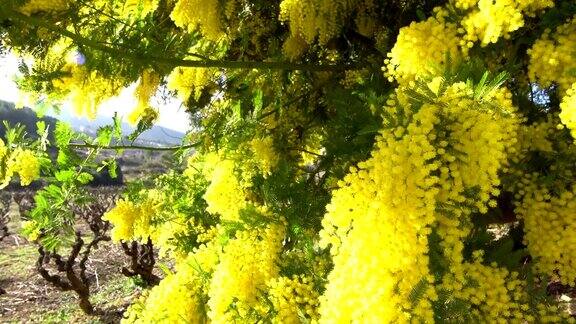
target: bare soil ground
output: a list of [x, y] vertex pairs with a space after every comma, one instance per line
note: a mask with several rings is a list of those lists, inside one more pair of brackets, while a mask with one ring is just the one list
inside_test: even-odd
[[120, 270], [127, 258], [119, 245], [111, 242], [101, 242], [96, 250], [92, 254], [87, 263], [87, 271], [91, 285], [91, 300], [99, 315], [91, 316], [84, 315], [77, 304], [78, 300], [74, 292], [62, 292], [55, 288], [40, 276], [36, 270], [36, 264], [39, 254], [37, 250], [37, 245], [16, 234], [20, 231], [21, 221], [16, 203], [12, 202], [10, 210], [10, 221], [8, 225], [10, 235], [0, 242], [0, 323], [118, 323], [124, 311], [135, 297], [139, 295], [141, 289], [133, 280], [122, 275]]
[[118, 246], [107, 241], [99, 247], [88, 262], [88, 270], [92, 286], [92, 301], [95, 307], [102, 312], [96, 316], [88, 316], [83, 314], [77, 306], [77, 298], [73, 292], [62, 292], [53, 287], [37, 274], [35, 265], [38, 255], [35, 245], [13, 234], [0, 243], [0, 288], [5, 291], [0, 296], [0, 323], [116, 323], [120, 321], [123, 312], [140, 290], [131, 279], [124, 277], [119, 271], [126, 257]]

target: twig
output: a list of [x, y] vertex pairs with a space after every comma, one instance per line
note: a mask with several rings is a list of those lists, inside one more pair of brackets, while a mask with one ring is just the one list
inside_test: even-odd
[[199, 143], [184, 145], [177, 146], [161, 147], [144, 146], [136, 145], [118, 145], [102, 146], [93, 144], [85, 143], [70, 143], [68, 146], [78, 148], [85, 148], [107, 150], [136, 150], [159, 151], [173, 151], [182, 149], [186, 149], [193, 148], [199, 145]]
[[0, 10], [0, 14], [5, 18], [11, 18], [16, 19], [26, 24], [45, 28], [51, 31], [74, 40], [78, 44], [92, 48], [96, 50], [108, 53], [115, 57], [123, 57], [137, 61], [149, 63], [154, 62], [165, 64], [172, 67], [188, 67], [236, 69], [256, 69], [279, 70], [301, 70], [321, 72], [329, 71], [355, 70], [364, 68], [366, 66], [354, 65], [347, 65], [339, 64], [335, 65], [315, 64], [306, 64], [287, 62], [242, 61], [208, 60], [192, 60], [146, 55], [139, 53], [132, 53], [125, 50], [121, 50], [84, 37], [74, 33], [66, 29], [52, 24], [36, 17], [25, 15], [10, 8], [3, 6], [3, 10]]

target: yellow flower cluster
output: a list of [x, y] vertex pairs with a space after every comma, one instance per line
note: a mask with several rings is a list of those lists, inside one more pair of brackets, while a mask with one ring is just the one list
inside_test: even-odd
[[112, 81], [99, 74], [97, 71], [89, 71], [86, 67], [73, 64], [67, 64], [63, 71], [69, 74], [68, 75], [53, 81], [54, 87], [62, 92], [67, 93], [67, 97], [72, 104], [75, 111], [78, 115], [85, 116], [92, 118], [96, 117], [98, 107], [104, 100], [112, 97], [118, 95], [123, 85], [119, 80]]
[[421, 22], [413, 22], [408, 26], [400, 29], [396, 42], [385, 61], [385, 73], [391, 82], [393, 78], [403, 84], [414, 79], [417, 75], [426, 75], [435, 71], [438, 67], [442, 67], [449, 59], [453, 62], [458, 62], [463, 55], [459, 47], [460, 38], [458, 36], [456, 25], [445, 21], [445, 12], [441, 10], [437, 10], [437, 15]]
[[[211, 320], [216, 323], [232, 323], [235, 315], [245, 319], [253, 308], [257, 308], [260, 291], [265, 289], [267, 282], [278, 275], [279, 269], [277, 265], [278, 255], [281, 249], [285, 231], [282, 224], [272, 224], [262, 230], [257, 229], [243, 231], [236, 233], [236, 237], [227, 243], [224, 247], [218, 263], [213, 273], [209, 289], [208, 314]], [[233, 305], [236, 313], [230, 309]]]
[[150, 117], [150, 114], [157, 115], [157, 113], [154, 108], [151, 107], [150, 102], [151, 97], [155, 94], [158, 87], [160, 83], [161, 79], [159, 75], [150, 70], [145, 70], [142, 74], [138, 85], [135, 91], [134, 95], [137, 100], [137, 106], [133, 110], [128, 117], [128, 121], [133, 124], [135, 124], [142, 118], [146, 117]]
[[214, 77], [215, 72], [213, 69], [205, 68], [183, 67], [176, 67], [168, 77], [167, 85], [168, 89], [172, 90], [177, 92], [179, 99], [186, 103], [192, 94], [194, 99], [198, 99], [200, 96], [203, 89], [211, 82]]
[[[440, 245], [444, 248], [443, 254], [448, 261], [452, 275], [462, 277], [466, 271], [462, 266], [463, 258], [464, 240], [471, 230], [470, 215], [474, 212], [487, 213], [488, 206], [495, 207], [497, 202], [491, 197], [499, 195], [499, 173], [507, 168], [509, 157], [516, 151], [516, 136], [520, 121], [516, 113], [516, 108], [512, 105], [510, 92], [504, 88], [486, 94], [482, 102], [475, 102], [471, 86], [463, 83], [457, 83], [448, 87], [445, 92], [438, 98], [438, 102], [445, 106], [444, 111], [448, 116], [449, 123], [443, 123], [446, 133], [438, 132], [436, 140], [438, 144], [436, 161], [439, 172], [440, 190], [437, 195], [437, 221], [435, 228], [441, 239]], [[428, 86], [435, 93], [440, 86], [436, 77]]]
[[30, 0], [17, 10], [26, 15], [29, 15], [41, 12], [49, 12], [62, 11], [68, 9], [69, 5], [69, 0]]
[[173, 201], [163, 191], [155, 189], [152, 189], [141, 192], [144, 197], [144, 201], [138, 206], [143, 211], [142, 215], [143, 226], [135, 227], [135, 237], [144, 242], [149, 237], [159, 249], [159, 255], [169, 255], [178, 258], [180, 254], [173, 254], [173, 252], [179, 253], [175, 245], [174, 238], [190, 231], [193, 227], [196, 234], [205, 232], [205, 229], [198, 226], [194, 227], [190, 223], [189, 216], [178, 212], [169, 211], [167, 215], [163, 214], [163, 209], [167, 206], [171, 206]]
[[531, 151], [552, 152], [554, 151], [553, 144], [549, 137], [553, 134], [556, 127], [557, 122], [555, 118], [548, 118], [546, 121], [538, 122], [528, 125], [522, 125], [519, 129], [516, 153], [512, 158], [513, 163], [520, 163], [525, 158], [527, 153]]
[[[527, 246], [530, 254], [534, 259], [535, 269], [544, 274], [570, 285], [576, 285], [576, 276], [575, 265], [572, 260], [576, 254], [573, 237], [574, 207], [576, 203], [576, 190], [573, 184], [574, 175], [573, 162], [576, 157], [576, 148], [572, 143], [562, 140], [564, 130], [556, 128], [560, 120], [557, 115], [550, 115], [546, 120], [526, 126], [519, 138], [520, 153], [515, 160], [516, 165], [505, 184], [506, 190], [514, 193], [515, 214], [524, 222], [524, 242]], [[548, 161], [546, 173], [530, 171], [526, 166], [535, 155]], [[554, 158], [561, 155], [561, 159]], [[532, 151], [538, 155], [530, 154]]]
[[[290, 22], [291, 37], [300, 37], [308, 44], [314, 43], [316, 39], [322, 44], [326, 44], [329, 40], [337, 35], [343, 26], [353, 13], [357, 11], [357, 23], [361, 31], [369, 34], [370, 28], [370, 23], [369, 18], [375, 8], [374, 0], [342, 0], [330, 1], [316, 0], [312, 1], [302, 0], [283, 0], [280, 4], [280, 21]], [[291, 38], [288, 38], [289, 41], [295, 41]]]
[[509, 157], [516, 152], [516, 135], [518, 131], [520, 120], [512, 103], [509, 91], [503, 88], [487, 94], [481, 103], [474, 102], [472, 88], [463, 83], [456, 83], [448, 88], [439, 101], [445, 105], [451, 121], [445, 127], [449, 137], [445, 137], [443, 133], [438, 134], [438, 157], [441, 164], [439, 168], [441, 189], [437, 197], [438, 204], [436, 229], [441, 238], [441, 245], [444, 249], [443, 254], [449, 262], [451, 273], [457, 277], [463, 276], [466, 270], [462, 268], [464, 246], [463, 242], [471, 229], [470, 215], [474, 212], [486, 213], [489, 207], [496, 207], [496, 201], [491, 197], [498, 196], [500, 192], [498, 188], [500, 184], [499, 173], [507, 169]]
[[[331, 250], [335, 269], [329, 274], [325, 294], [321, 297], [320, 314], [322, 323], [355, 321], [378, 322], [433, 321], [432, 300], [436, 299], [432, 278], [428, 271], [428, 238], [434, 218], [436, 186], [439, 179], [432, 175], [433, 168], [424, 167], [435, 154], [435, 148], [430, 139], [438, 122], [438, 105], [425, 105], [412, 118], [412, 122], [405, 128], [383, 131], [371, 158], [359, 164], [359, 169], [353, 169], [340, 184], [341, 188], [333, 192], [332, 202], [327, 206], [327, 213], [322, 221], [323, 229], [320, 234], [322, 246], [332, 244]], [[413, 306], [409, 301], [411, 290], [422, 281], [428, 282], [429, 288], [424, 296]]]
[[471, 303], [463, 318], [454, 319], [458, 322], [507, 323], [556, 323], [564, 321], [570, 316], [560, 314], [556, 308], [538, 304], [535, 310], [529, 302], [526, 282], [519, 279], [517, 272], [510, 272], [506, 269], [492, 265], [483, 265], [480, 259], [470, 263], [463, 263], [462, 269], [466, 275], [459, 278], [453, 275], [448, 275], [443, 278], [443, 282], [438, 287], [449, 292], [449, 301], [460, 300]]
[[279, 159], [278, 155], [274, 148], [273, 138], [269, 136], [262, 138], [255, 138], [250, 142], [251, 148], [259, 168], [264, 175], [265, 176], [270, 175], [278, 163]]
[[21, 186], [27, 186], [35, 180], [39, 178], [40, 174], [40, 163], [38, 158], [33, 151], [19, 147], [10, 152], [8, 147], [5, 144], [0, 138], [0, 189], [1, 189], [7, 186], [14, 175], [18, 174]]
[[139, 222], [142, 210], [132, 202], [123, 199], [116, 201], [116, 206], [111, 210], [105, 214], [104, 213], [103, 219], [112, 223], [113, 227], [111, 234], [112, 240], [116, 242], [123, 240], [128, 241], [132, 239], [134, 235], [134, 227], [140, 227]]
[[29, 241], [35, 241], [40, 237], [41, 233], [40, 227], [39, 227], [37, 222], [33, 220], [29, 220], [31, 221], [26, 221], [22, 222], [22, 233], [24, 233]]
[[[177, 197], [172, 197], [165, 191], [157, 189], [147, 189], [139, 192], [137, 198], [131, 197], [133, 200], [122, 199], [117, 201], [115, 207], [103, 217], [112, 223], [113, 227], [111, 234], [114, 241], [127, 241], [136, 240], [144, 243], [151, 239], [159, 250], [159, 256], [169, 256], [175, 259], [181, 259], [186, 256], [187, 251], [182, 251], [178, 245], [177, 237], [185, 235], [198, 235], [198, 242], [208, 242], [213, 238], [214, 234], [213, 228], [204, 227], [188, 215], [172, 208], [175, 204], [175, 200], [181, 199], [182, 194], [186, 198], [187, 192], [179, 192]], [[193, 181], [190, 185], [196, 185]]]
[[118, 200], [115, 207], [104, 215], [103, 219], [110, 221], [114, 226], [111, 232], [112, 239], [117, 242], [121, 240], [125, 241], [138, 240], [143, 242], [147, 241], [149, 237], [154, 235], [155, 229], [152, 225], [152, 219], [159, 210], [164, 202], [163, 196], [160, 191], [152, 189], [153, 190], [143, 191], [141, 193], [144, 197], [143, 201], [138, 204], [128, 200], [122, 199]]
[[0, 161], [2, 161], [7, 157], [8, 153], [8, 148], [2, 139], [0, 137]]
[[40, 174], [40, 166], [39, 161], [33, 151], [26, 149], [18, 148], [13, 151], [7, 163], [8, 173], [17, 173], [20, 178], [20, 184], [23, 186], [29, 185], [30, 183], [38, 178]]
[[308, 47], [308, 45], [304, 39], [298, 34], [294, 35], [290, 35], [286, 40], [283, 45], [282, 50], [285, 56], [286, 56], [291, 60], [295, 60], [301, 57], [304, 53]]
[[170, 274], [161, 281], [159, 285], [151, 289], [145, 297], [139, 302], [133, 304], [127, 311], [122, 323], [135, 323], [139, 324], [165, 322], [166, 323], [202, 323], [206, 322], [206, 316], [203, 305], [205, 297], [203, 297], [202, 284], [203, 280], [202, 273], [203, 269], [198, 269], [200, 255], [193, 254], [178, 264], [176, 273]]
[[[433, 102], [426, 102], [415, 108], [401, 88], [384, 109], [392, 122], [401, 116], [410, 122], [383, 130], [370, 159], [351, 171], [333, 194], [332, 202], [328, 205], [321, 235], [322, 245], [332, 244], [334, 269], [328, 277], [326, 292], [321, 298], [321, 320], [328, 322], [338, 319], [349, 321], [361, 319], [369, 322], [432, 321], [431, 303], [437, 298], [433, 279], [428, 272], [428, 236], [434, 228], [440, 236], [443, 253], [449, 263], [452, 276], [463, 279], [466, 269], [463, 265], [463, 240], [468, 233], [469, 215], [475, 211], [486, 212], [487, 206], [496, 204], [490, 197], [499, 193], [496, 188], [500, 183], [498, 172], [506, 166], [508, 154], [513, 152], [518, 121], [507, 90], [499, 90], [478, 100], [469, 85], [461, 82], [442, 88], [443, 79], [435, 78], [427, 86], [437, 97]], [[417, 305], [411, 305], [410, 294], [422, 281], [428, 286]]]
[[318, 320], [317, 306], [319, 294], [314, 288], [313, 284], [310, 278], [305, 276], [294, 276], [293, 278], [283, 277], [278, 277], [271, 280], [267, 283], [269, 298], [276, 313], [273, 323], [280, 323], [295, 324], [303, 322], [302, 317], [314, 321]]
[[9, 170], [7, 166], [7, 161], [9, 158], [9, 152], [8, 148], [2, 139], [0, 137], [0, 189], [2, 189], [8, 185], [11, 179], [12, 175], [8, 172]]
[[553, 195], [548, 189], [539, 188], [531, 181], [531, 177], [527, 175], [519, 185], [521, 192], [526, 194], [515, 210], [524, 221], [525, 233], [525, 242], [531, 255], [535, 258], [536, 269], [540, 272], [558, 279], [564, 284], [576, 286], [576, 237], [573, 233], [576, 229], [576, 192], [576, 188], [563, 191], [557, 195]]
[[573, 72], [576, 68], [576, 57], [573, 50], [576, 46], [576, 17], [564, 24], [560, 26], [554, 31], [548, 29], [544, 33], [534, 44], [528, 52], [530, 57], [529, 70], [529, 76], [531, 80], [536, 81], [543, 87], [549, 87], [554, 81], [558, 84], [562, 92], [568, 90], [576, 81], [576, 76]]
[[206, 176], [210, 183], [203, 197], [208, 204], [207, 211], [212, 214], [218, 214], [222, 220], [236, 221], [240, 219], [240, 210], [246, 206], [246, 194], [235, 173], [233, 160], [224, 160], [215, 162], [214, 169], [207, 173]]
[[[190, 227], [187, 222], [187, 215], [176, 214], [166, 219], [156, 220], [149, 230], [149, 235], [155, 246], [159, 248], [159, 255], [164, 256], [168, 255], [175, 258], [179, 258], [182, 257], [175, 242], [175, 238], [186, 234], [190, 234]], [[196, 228], [196, 230], [200, 230], [200, 228]]]
[[465, 10], [469, 9], [477, 5], [478, 4], [478, 0], [452, 0], [451, 3], [457, 8]]
[[561, 112], [559, 116], [563, 124], [565, 124], [571, 131], [573, 138], [576, 138], [576, 83], [574, 83], [571, 89], [568, 90], [566, 94], [563, 98], [560, 104]]
[[123, 12], [123, 16], [127, 18], [142, 17], [147, 15], [155, 11], [159, 4], [159, 0], [128, 0], [124, 2]]
[[187, 256], [176, 261], [176, 273], [169, 275], [138, 302], [132, 305], [128, 311], [123, 322], [130, 323], [168, 322], [205, 323], [255, 322], [259, 318], [274, 315], [279, 323], [284, 323], [283, 319], [298, 318], [300, 310], [308, 318], [316, 318], [315, 308], [317, 303], [317, 295], [309, 278], [300, 277], [290, 280], [279, 276], [278, 258], [283, 247], [286, 222], [270, 223], [264, 227], [239, 230], [228, 239], [227, 229], [220, 225], [213, 228], [212, 234], [206, 237], [207, 241], [196, 248]]
[[[472, 94], [472, 89], [464, 83], [458, 83], [448, 89], [445, 96], [449, 98], [447, 110], [453, 117], [453, 122], [446, 126], [451, 138], [440, 143], [440, 147], [437, 152], [443, 165], [448, 168], [440, 168], [440, 176], [444, 191], [439, 196], [441, 202], [453, 201], [470, 205], [482, 213], [486, 213], [486, 205], [490, 200], [490, 194], [498, 195], [492, 190], [500, 185], [498, 172], [507, 164], [507, 156], [515, 150], [516, 136], [519, 120], [514, 116], [515, 108], [509, 103], [500, 104], [496, 98], [492, 100], [509, 115], [501, 117], [481, 109], [469, 109], [476, 104], [471, 98]], [[464, 192], [470, 188], [478, 188], [479, 192], [477, 196], [467, 198]], [[458, 93], [468, 97], [457, 98]]]
[[172, 19], [177, 26], [185, 29], [193, 33], [198, 27], [206, 38], [215, 41], [223, 36], [223, 27], [221, 21], [220, 1], [216, 0], [178, 0], [175, 5], [171, 15]]
[[536, 11], [554, 6], [553, 0], [480, 0], [476, 1], [464, 0], [455, 0], [455, 6], [461, 9], [472, 10], [461, 20], [462, 29], [459, 31], [464, 34], [462, 44], [469, 47], [471, 43], [480, 41], [482, 46], [497, 42], [501, 37], [508, 38], [511, 33], [523, 27], [525, 23], [524, 16], [527, 15], [532, 16]]

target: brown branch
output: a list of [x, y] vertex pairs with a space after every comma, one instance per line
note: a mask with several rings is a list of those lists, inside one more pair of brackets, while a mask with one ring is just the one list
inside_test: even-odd
[[124, 267], [120, 270], [124, 275], [128, 277], [140, 276], [148, 285], [153, 286], [160, 282], [160, 278], [153, 273], [155, 262], [154, 250], [152, 241], [149, 237], [147, 243], [143, 245], [135, 241], [130, 242], [130, 246], [124, 242], [120, 243], [125, 254], [130, 257], [130, 268]]
[[[76, 239], [68, 257], [65, 262], [62, 256], [55, 252], [46, 252], [41, 245], [38, 250], [40, 255], [36, 264], [36, 268], [41, 277], [57, 288], [63, 291], [74, 291], [79, 298], [79, 307], [87, 314], [94, 314], [94, 308], [89, 299], [90, 295], [89, 282], [81, 270], [80, 277], [76, 272], [74, 266], [84, 244], [83, 240], [80, 232], [76, 232]], [[58, 271], [65, 273], [66, 280], [59, 275], [53, 275], [44, 267], [53, 260]]]
[[[41, 245], [38, 250], [40, 255], [37, 262], [37, 270], [42, 277], [58, 289], [68, 291], [74, 291], [79, 299], [79, 307], [87, 314], [93, 314], [97, 312], [90, 301], [90, 281], [86, 273], [87, 272], [86, 265], [92, 252], [97, 248], [99, 243], [111, 240], [107, 233], [110, 227], [110, 223], [102, 219], [103, 214], [110, 209], [114, 200], [112, 196], [106, 194], [97, 196], [94, 203], [83, 206], [74, 205], [72, 208], [73, 213], [81, 220], [85, 221], [89, 227], [92, 234], [89, 241], [85, 242], [80, 231], [75, 233], [75, 240], [69, 253], [64, 257], [60, 254], [56, 252], [47, 252]], [[45, 267], [52, 262], [55, 269], [61, 274], [51, 274]]]
[[51, 275], [45, 266], [50, 260], [50, 254], [44, 250], [44, 248], [40, 246], [38, 250], [39, 254], [36, 264], [36, 269], [43, 279], [44, 279], [54, 286], [58, 288], [63, 291], [67, 291], [72, 290], [72, 286], [68, 283], [63, 280], [59, 275]]
[[9, 217], [10, 202], [11, 198], [10, 194], [6, 195], [8, 196], [4, 195], [0, 196], [0, 207], [1, 205], [0, 212], [0, 242], [5, 238], [9, 236], [10, 235], [8, 227]]
[[83, 251], [83, 256], [79, 264], [80, 271], [80, 275], [81, 279], [85, 282], [89, 282], [85, 274], [86, 270], [86, 263], [89, 258], [92, 248], [97, 248], [98, 243], [102, 242], [103, 241], [110, 241], [111, 237], [104, 235], [99, 235], [88, 244], [84, 252]]
[[15, 19], [25, 24], [45, 28], [60, 35], [71, 39], [79, 45], [85, 46], [103, 52], [107, 53], [117, 58], [123, 57], [135, 61], [149, 63], [154, 62], [173, 67], [179, 66], [184, 67], [216, 68], [231, 69], [255, 69], [278, 70], [301, 70], [321, 72], [324, 71], [337, 71], [361, 69], [363, 66], [337, 64], [333, 65], [321, 64], [306, 64], [287, 62], [244, 61], [206, 60], [191, 60], [149, 55], [127, 51], [126, 49], [119, 49], [85, 37], [70, 31], [62, 27], [55, 25], [36, 17], [25, 15], [11, 8], [4, 6], [0, 12], [0, 16], [10, 19]]

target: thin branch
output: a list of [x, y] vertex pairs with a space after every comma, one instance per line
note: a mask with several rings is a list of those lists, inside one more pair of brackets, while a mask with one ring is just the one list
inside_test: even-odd
[[102, 15], [121, 24], [131, 28], [132, 29], [133, 29], [133, 25], [129, 24], [126, 22], [111, 15], [107, 13], [102, 9], [97, 8], [97, 7], [92, 5], [88, 2], [84, 1], [78, 1], [83, 5], [84, 5]]
[[157, 151], [174, 151], [182, 149], [188, 149], [193, 148], [199, 145], [199, 143], [195, 143], [186, 145], [175, 146], [161, 147], [143, 146], [137, 145], [118, 145], [102, 146], [94, 144], [84, 143], [70, 143], [69, 146], [76, 148], [85, 148], [107, 150], [134, 150]]
[[122, 57], [147, 63], [154, 62], [165, 64], [174, 67], [188, 67], [238, 69], [256, 69], [279, 70], [295, 70], [320, 71], [331, 71], [354, 70], [363, 68], [363, 66], [357, 65], [344, 65], [340, 64], [336, 65], [302, 64], [298, 63], [284, 62], [239, 61], [209, 60], [192, 60], [162, 57], [128, 52], [124, 50], [121, 50], [87, 38], [33, 16], [28, 16], [9, 8], [4, 7], [0, 11], [0, 16], [7, 18], [13, 18], [32, 26], [42, 27], [71, 39], [77, 43], [110, 54], [115, 57]]
[[297, 151], [313, 155], [320, 157], [324, 157], [324, 155], [310, 151], [305, 149], [297, 148], [288, 148], [288, 150], [295, 151]]

